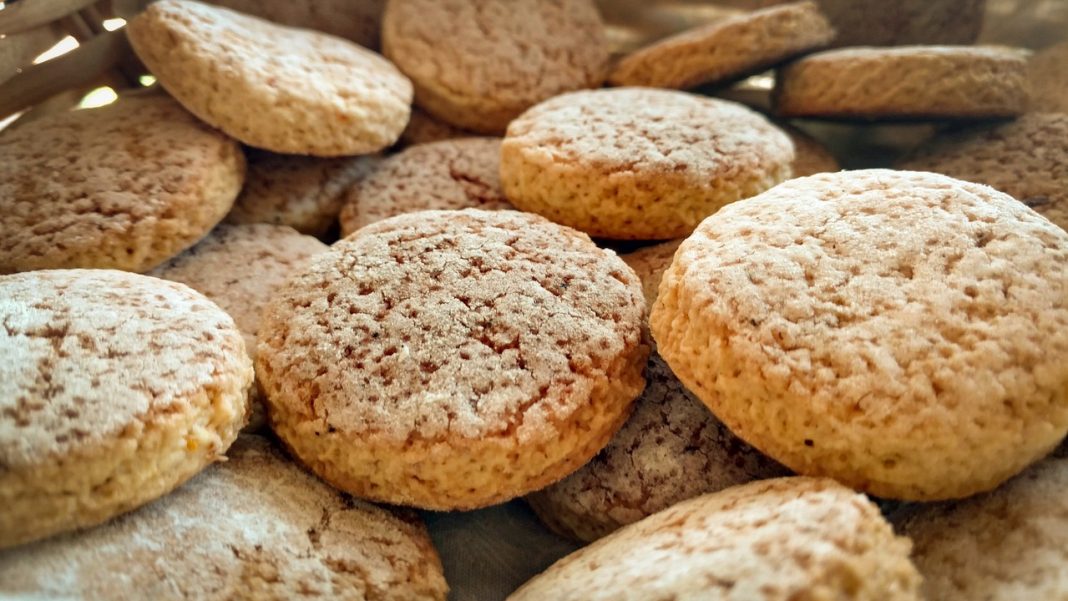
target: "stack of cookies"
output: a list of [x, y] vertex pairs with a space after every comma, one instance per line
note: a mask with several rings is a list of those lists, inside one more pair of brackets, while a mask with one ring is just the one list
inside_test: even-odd
[[[614, 58], [607, 29], [593, 0], [420, 0], [293, 2], [158, 0], [125, 25], [132, 51], [159, 84], [98, 109], [53, 113], [0, 132], [0, 597], [123, 599], [439, 599], [453, 598], [568, 599], [1048, 599], [1064, 597], [1068, 466], [1057, 451], [1068, 433], [1068, 105], [1063, 46], [1029, 58], [1027, 50], [975, 45], [984, 2], [967, 2], [951, 25], [938, 3], [903, 2], [904, 19], [893, 23], [834, 0], [766, 1]], [[556, 561], [498, 575], [474, 548], [457, 548], [422, 520], [518, 502], [556, 536], [584, 547]], [[936, 136], [876, 169], [841, 171], [836, 155], [805, 130], [820, 120], [859, 123], [914, 121], [939, 124]], [[772, 104], [766, 112], [724, 98], [732, 84], [775, 68]], [[857, 29], [875, 17], [868, 47], [858, 47]]]

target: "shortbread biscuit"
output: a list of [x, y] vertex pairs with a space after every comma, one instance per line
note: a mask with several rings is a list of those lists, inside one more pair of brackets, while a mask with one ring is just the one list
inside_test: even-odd
[[1047, 48], [1033, 55], [1029, 62], [1029, 81], [1031, 86], [1032, 98], [1030, 110], [1035, 111], [1068, 112], [1068, 40]]
[[225, 453], [246, 418], [246, 395], [253, 378], [252, 366], [233, 320], [214, 304], [184, 285], [113, 270], [45, 270], [0, 277], [0, 420], [0, 548], [20, 544], [65, 531], [95, 525], [166, 494]]
[[1068, 243], [1068, 234], [1014, 199], [991, 188], [930, 173], [870, 170], [823, 174], [792, 180], [756, 197], [725, 208], [704, 222], [681, 246], [663, 280], [650, 322], [659, 351], [681, 381], [742, 439], [799, 473], [832, 477], [856, 489], [891, 499], [926, 500], [958, 498], [992, 489], [1053, 449], [1068, 432]]
[[0, 273], [67, 267], [112, 268], [139, 272], [151, 269], [203, 238], [225, 215], [240, 190], [244, 176], [244, 160], [238, 144], [206, 126], [165, 95], [123, 99], [104, 108], [52, 114], [27, 125], [0, 133], [0, 268]]
[[474, 208], [486, 210], [505, 210], [514, 208], [505, 197], [500, 184], [500, 138], [463, 138], [418, 145], [407, 149], [382, 161], [365, 177], [350, 187], [344, 195], [340, 219], [342, 237], [366, 225], [401, 214], [420, 211]]
[[299, 460], [336, 487], [368, 499], [432, 509], [468, 509], [500, 502], [539, 489], [577, 469], [599, 451], [625, 420], [644, 384], [642, 370], [649, 352], [642, 335], [644, 304], [637, 276], [613, 253], [599, 249], [585, 236], [528, 213], [471, 210], [414, 212], [367, 226], [312, 260], [311, 266], [284, 285], [268, 304], [260, 330], [256, 366], [268, 403], [271, 426]]
[[948, 46], [907, 46], [891, 48], [848, 48], [809, 55], [779, 70], [772, 100], [778, 114], [786, 117], [881, 118], [986, 118], [1015, 116], [1025, 111], [1029, 101], [1027, 75], [1027, 54], [1024, 50], [995, 47]]
[[898, 166], [902, 169], [937, 172], [957, 178], [991, 186], [1016, 198], [1064, 229], [1068, 229], [1068, 113], [1031, 113], [1009, 123], [978, 126], [939, 135], [927, 142]]
[[650, 240], [680, 238], [688, 234], [702, 219], [726, 204], [755, 195], [790, 177], [793, 149], [789, 139], [762, 116], [736, 103], [673, 91], [636, 88], [577, 92], [559, 96], [530, 109], [510, 125], [501, 149], [501, 177], [506, 196], [518, 209], [534, 212], [599, 238]]
[[454, 138], [471, 137], [475, 134], [451, 125], [432, 116], [419, 108], [413, 107], [409, 122], [405, 129], [402, 133], [396, 147], [402, 148], [414, 145], [440, 141]]
[[334, 156], [372, 153], [394, 143], [407, 123], [412, 97], [412, 85], [389, 61], [357, 44], [318, 32], [287, 27], [226, 9], [188, 0], [162, 0], [151, 5], [125, 28], [135, 51], [163, 87], [196, 116], [248, 145], [280, 153]]
[[263, 438], [243, 434], [228, 452], [228, 461], [214, 465], [166, 498], [90, 531], [68, 535], [0, 554], [0, 596], [107, 600], [144, 599], [206, 600], [327, 598], [393, 601], [446, 600], [447, 590], [439, 558], [419, 518], [408, 513], [396, 514], [339, 493], [293, 464]]
[[721, 84], [761, 71], [801, 54], [826, 46], [834, 39], [835, 31], [812, 0], [805, 0], [717, 20], [656, 42], [625, 57], [615, 66], [608, 79], [612, 85], [686, 89], [703, 84]]
[[858, 601], [918, 601], [920, 578], [908, 557], [911, 543], [905, 538], [896, 536], [875, 505], [863, 496], [830, 480], [797, 477], [754, 482], [686, 501], [627, 527], [560, 560], [510, 596], [509, 601], [552, 599], [562, 601], [677, 599], [788, 601], [803, 599], [848, 599]]
[[925, 598], [943, 601], [968, 601], [979, 599], [990, 601], [1015, 601], [1025, 599], [1068, 599], [1068, 504], [1068, 457], [1046, 459], [990, 494], [959, 502], [917, 507], [905, 521], [902, 531], [914, 540], [913, 558], [924, 579]]
[[322, 158], [278, 154], [250, 149], [248, 153], [248, 173], [245, 186], [225, 220], [237, 224], [265, 223], [289, 226], [304, 234], [322, 236], [328, 233], [336, 224], [346, 190], [371, 170], [380, 158], [374, 155], [358, 157]]
[[382, 14], [386, 0], [208, 0], [208, 2], [284, 25], [307, 29], [312, 29], [350, 40], [370, 49], [378, 49]]
[[606, 75], [609, 56], [602, 23], [593, 0], [562, 0], [547, 2], [540, 0], [394, 0], [388, 3], [383, 19], [382, 34], [383, 51], [415, 84], [415, 103], [434, 116], [459, 128], [486, 134], [501, 134], [512, 119], [538, 102], [572, 90], [600, 87]]
[[839, 171], [841, 168], [837, 160], [827, 147], [806, 133], [795, 127], [786, 124], [776, 123], [790, 139], [794, 147], [794, 158], [792, 166], [792, 177], [802, 177], [819, 173]]

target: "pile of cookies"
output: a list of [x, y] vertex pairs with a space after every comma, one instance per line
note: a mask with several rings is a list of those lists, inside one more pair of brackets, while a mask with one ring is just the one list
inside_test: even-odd
[[[159, 84], [102, 108], [49, 115], [0, 132], [0, 520], [0, 596], [95, 599], [446, 599], [448, 575], [418, 511], [469, 511], [522, 498], [551, 531], [585, 545], [511, 593], [510, 599], [1057, 599], [1066, 594], [1068, 464], [1057, 450], [1068, 432], [1068, 97], [1068, 45], [1031, 56], [1023, 49], [973, 46], [983, 2], [967, 2], [951, 27], [938, 3], [905, 2], [913, 20], [870, 33], [875, 47], [856, 47], [858, 14], [833, 1], [768, 2], [615, 57], [593, 0], [420, 0], [293, 2], [158, 0], [125, 26], [132, 49]], [[841, 171], [834, 154], [788, 120], [926, 121], [946, 126], [891, 168]], [[771, 115], [717, 96], [733, 82], [776, 68]]]

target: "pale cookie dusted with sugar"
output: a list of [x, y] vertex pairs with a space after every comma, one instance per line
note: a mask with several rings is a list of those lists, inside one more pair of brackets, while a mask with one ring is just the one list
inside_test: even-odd
[[323, 598], [385, 601], [446, 600], [447, 591], [440, 560], [417, 516], [387, 511], [339, 493], [299, 468], [262, 438], [244, 434], [231, 448], [226, 461], [216, 464], [167, 497], [95, 529], [0, 553], [0, 595], [104, 600], [128, 600], [134, 590], [137, 598], [182, 600], [283, 599]]
[[629, 526], [562, 559], [511, 595], [509, 601], [552, 599], [562, 601], [674, 599], [788, 601], [803, 599], [846, 599], [858, 601], [919, 601], [920, 578], [908, 557], [910, 546], [908, 539], [896, 536], [873, 502], [831, 480], [796, 477], [753, 482], [686, 501]]
[[1032, 92], [1031, 111], [1068, 113], [1068, 40], [1047, 48], [1033, 55], [1029, 62], [1029, 80]]
[[415, 103], [435, 117], [460, 128], [484, 134], [501, 134], [512, 119], [534, 104], [568, 91], [599, 87], [607, 74], [609, 54], [602, 21], [592, 0], [393, 0], [386, 5], [382, 33], [383, 52], [415, 83]]
[[287, 26], [316, 30], [350, 40], [370, 49], [378, 49], [382, 14], [386, 4], [385, 0], [207, 0], [211, 3]]
[[724, 18], [661, 40], [627, 55], [615, 66], [608, 79], [612, 85], [686, 89], [703, 84], [725, 83], [766, 69], [796, 56], [829, 45], [836, 33], [813, 0], [806, 0]]
[[256, 366], [268, 403], [272, 427], [299, 460], [334, 486], [364, 498], [431, 509], [469, 509], [501, 502], [543, 487], [577, 469], [603, 447], [627, 417], [632, 402], [644, 386], [642, 370], [649, 352], [642, 335], [644, 304], [638, 277], [613, 253], [599, 249], [584, 235], [531, 214], [471, 210], [429, 211], [404, 215], [367, 226], [312, 260], [311, 266], [284, 285], [268, 305], [260, 330]]
[[344, 195], [340, 219], [342, 237], [346, 236], [362, 227], [393, 216], [419, 211], [473, 208], [488, 210], [514, 209], [505, 197], [500, 185], [500, 138], [461, 138], [413, 146], [380, 162], [368, 175], [350, 187]]
[[930, 173], [871, 170], [818, 175], [789, 181], [761, 195], [727, 207], [705, 221], [680, 248], [664, 277], [650, 321], [659, 351], [677, 375], [735, 434], [800, 474], [830, 476], [858, 490], [889, 498], [921, 501], [960, 498], [994, 488], [1052, 450], [1068, 432], [1068, 250], [1068, 234], [1016, 200], [991, 188]]
[[352, 42], [310, 30], [290, 28], [226, 9], [188, 0], [162, 0], [151, 5], [125, 28], [134, 50], [164, 88], [195, 115], [247, 145], [280, 153], [335, 156], [373, 153], [394, 143], [408, 122], [413, 86], [388, 60]]
[[213, 228], [232, 206], [244, 179], [244, 159], [237, 143], [201, 123], [170, 98], [151, 96], [124, 99], [103, 108], [52, 114], [27, 125], [0, 132], [0, 262], [0, 273], [70, 267], [110, 268], [141, 272], [149, 270], [195, 243]]
[[790, 177], [794, 150], [788, 137], [757, 113], [732, 102], [673, 91], [637, 87], [568, 93], [535, 106], [510, 124], [501, 149], [501, 177], [506, 196], [515, 206], [601, 238], [640, 240], [672, 239], [687, 236], [700, 221], [724, 205], [757, 194]]
[[987, 118], [1015, 116], [1026, 111], [1029, 100], [1026, 51], [1011, 48], [972, 46], [904, 46], [891, 48], [873, 48], [861, 47], [827, 51], [807, 56], [779, 70], [772, 101], [778, 114], [787, 117], [816, 117], [876, 119], [887, 118]]
[[214, 304], [184, 285], [113, 270], [45, 270], [0, 277], [0, 458], [0, 547], [12, 546], [67, 531], [96, 525], [166, 494], [223, 455], [246, 420], [246, 396], [253, 379], [252, 366], [233, 320]]

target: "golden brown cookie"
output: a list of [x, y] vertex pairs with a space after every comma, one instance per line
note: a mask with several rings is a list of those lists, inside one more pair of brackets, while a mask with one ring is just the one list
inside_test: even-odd
[[92, 267], [147, 271], [192, 245], [220, 221], [232, 205], [244, 179], [244, 159], [237, 144], [194, 118], [169, 97], [156, 96], [123, 99], [104, 108], [58, 113], [38, 119], [31, 124], [0, 133], [0, 269], [0, 273], [64, 267]]
[[416, 104], [435, 117], [460, 128], [486, 134], [501, 134], [512, 119], [534, 104], [564, 92], [600, 86], [607, 73], [608, 52], [601, 20], [593, 0], [393, 0], [387, 4], [382, 27], [383, 52], [414, 82]]
[[382, 13], [386, 4], [385, 0], [208, 0], [209, 4], [214, 4], [252, 15], [287, 26], [316, 30], [350, 40], [371, 49], [378, 49]]
[[1029, 110], [1068, 113], [1068, 40], [1047, 48], [1033, 55], [1029, 62], [1029, 80], [1032, 92], [1032, 102]]
[[254, 374], [240, 334], [231, 318], [202, 295], [181, 284], [114, 270], [45, 270], [0, 277], [0, 409], [0, 548], [21, 544], [61, 532], [92, 526], [165, 495], [224, 454], [246, 420], [246, 397]]
[[466, 509], [493, 504], [539, 489], [577, 469], [603, 447], [627, 417], [632, 402], [644, 385], [641, 373], [649, 351], [642, 338], [644, 307], [639, 280], [613, 252], [600, 250], [584, 235], [531, 214], [471, 210], [415, 212], [372, 224], [334, 245], [278, 291], [266, 309], [259, 335], [257, 373], [268, 400], [270, 425], [301, 462], [333, 485], [364, 498], [434, 509]]
[[453, 126], [430, 115], [421, 109], [413, 107], [410, 120], [405, 129], [402, 133], [396, 147], [402, 149], [409, 146], [457, 138], [468, 137], [476, 135], [468, 131]]
[[650, 324], [660, 352], [675, 373], [735, 434], [800, 474], [830, 476], [857, 489], [884, 497], [911, 500], [960, 498], [994, 488], [1052, 450], [1068, 432], [1068, 250], [1068, 234], [1011, 197], [992, 188], [929, 173], [867, 169], [793, 179], [761, 195], [727, 207], [705, 221], [680, 248], [663, 280]]
[[789, 139], [761, 115], [732, 102], [674, 91], [639, 88], [618, 88], [561, 95], [536, 106], [511, 123], [501, 149], [501, 176], [506, 196], [519, 209], [536, 213], [594, 236], [612, 239], [653, 240], [686, 236], [701, 220], [724, 205], [761, 192], [789, 177], [793, 151]]

